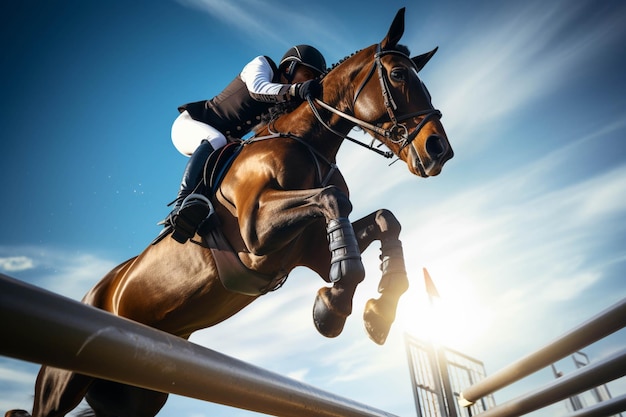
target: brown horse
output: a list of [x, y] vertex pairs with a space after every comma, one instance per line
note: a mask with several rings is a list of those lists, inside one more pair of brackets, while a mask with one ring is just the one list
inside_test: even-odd
[[[406, 48], [397, 44], [404, 32], [404, 9], [400, 9], [382, 42], [363, 49], [342, 61], [322, 77], [323, 92], [320, 100], [309, 100], [257, 130], [255, 138], [246, 141], [217, 188], [213, 202], [221, 226], [199, 234], [184, 246], [167, 237], [150, 246], [138, 256], [123, 263], [110, 272], [84, 298], [82, 302], [187, 339], [194, 331], [220, 323], [238, 312], [265, 292], [277, 289], [295, 266], [306, 266], [333, 285], [320, 288], [314, 303], [313, 312], [315, 326], [325, 336], [334, 337], [341, 333], [346, 318], [351, 313], [353, 294], [365, 275], [360, 255], [374, 240], [381, 241], [382, 278], [379, 286], [380, 298], [367, 301], [364, 316], [366, 329], [375, 343], [384, 343], [395, 316], [398, 299], [408, 286], [399, 234], [401, 225], [389, 210], [380, 210], [352, 223], [347, 219], [352, 209], [345, 180], [335, 164], [336, 153], [352, 128], [358, 126], [386, 145], [394, 154], [405, 162], [412, 173], [421, 177], [436, 176], [453, 153], [440, 121], [441, 114], [432, 107], [430, 96], [417, 74], [436, 51], [410, 58]], [[155, 416], [169, 395], [43, 366], [37, 378], [33, 415], [37, 417], [65, 416], [85, 397], [97, 417]], [[6, 416], [28, 415], [24, 411], [12, 410]], [[380, 153], [379, 149], [362, 144]]]

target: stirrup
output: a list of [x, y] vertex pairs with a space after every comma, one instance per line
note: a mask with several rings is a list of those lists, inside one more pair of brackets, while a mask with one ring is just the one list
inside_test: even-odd
[[184, 243], [195, 235], [198, 227], [203, 221], [212, 212], [212, 206], [209, 199], [205, 196], [201, 194], [192, 193], [185, 198], [177, 212], [172, 219], [172, 224], [174, 229], [171, 237], [180, 243]]

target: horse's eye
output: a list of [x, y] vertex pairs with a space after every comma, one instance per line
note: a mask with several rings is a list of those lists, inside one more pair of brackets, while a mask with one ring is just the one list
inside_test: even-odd
[[391, 80], [399, 82], [403, 82], [407, 80], [407, 76], [406, 69], [402, 68], [395, 68], [391, 70], [390, 74]]

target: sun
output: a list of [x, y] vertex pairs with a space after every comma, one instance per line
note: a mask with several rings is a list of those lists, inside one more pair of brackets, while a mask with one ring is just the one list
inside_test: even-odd
[[468, 280], [457, 280], [446, 282], [442, 280], [436, 282], [439, 297], [429, 296], [424, 285], [414, 285], [401, 299], [398, 309], [397, 322], [404, 331], [417, 338], [458, 350], [462, 351], [471, 347], [486, 337], [492, 320], [492, 314], [485, 306], [481, 305], [479, 299], [470, 285]]

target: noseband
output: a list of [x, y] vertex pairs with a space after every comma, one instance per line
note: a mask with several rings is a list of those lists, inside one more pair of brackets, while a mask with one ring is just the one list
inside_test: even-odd
[[[354, 123], [364, 129], [372, 131], [400, 145], [398, 153], [412, 143], [426, 123], [433, 118], [441, 118], [442, 114], [439, 110], [432, 108], [399, 116], [395, 112], [399, 109], [392, 95], [388, 78], [385, 73], [381, 60], [382, 56], [392, 54], [407, 58], [417, 72], [418, 70], [414, 62], [406, 55], [399, 51], [393, 50], [382, 50], [381, 45], [378, 44], [371, 69], [365, 79], [356, 91], [353, 101], [353, 109], [356, 105], [357, 99], [367, 83], [373, 78], [373, 74], [377, 71], [385, 106], [389, 119], [393, 124], [389, 129], [381, 128], [382, 122], [374, 125], [343, 112], [318, 99], [307, 98], [310, 106], [317, 119], [329, 130], [335, 134], [367, 148], [387, 158], [391, 158], [394, 153], [379, 150], [373, 146], [373, 142], [369, 145], [338, 132], [323, 121], [314, 103], [339, 116]], [[423, 117], [410, 133], [404, 121], [418, 117]]]

